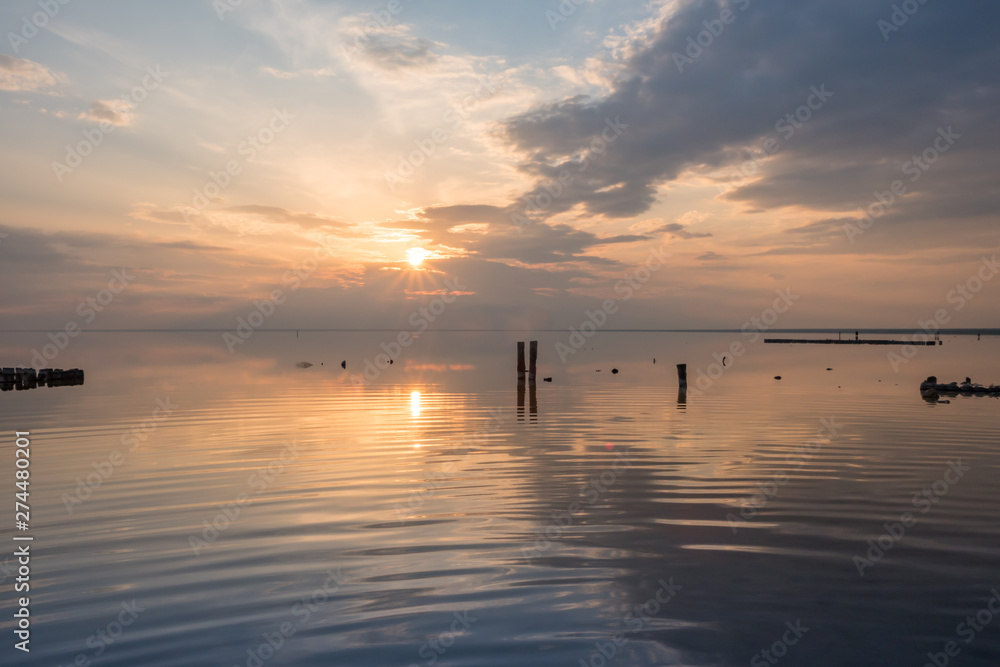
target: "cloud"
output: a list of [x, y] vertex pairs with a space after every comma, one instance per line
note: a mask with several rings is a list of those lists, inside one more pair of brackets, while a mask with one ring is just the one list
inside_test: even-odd
[[132, 125], [134, 120], [133, 106], [124, 100], [97, 100], [92, 103], [89, 111], [80, 114], [78, 118], [96, 123], [107, 122], [119, 127]]
[[0, 53], [0, 90], [15, 92], [40, 92], [53, 87], [61, 82], [62, 76], [53, 73], [43, 65], [26, 59], [17, 58]]
[[376, 66], [386, 70], [395, 70], [424, 67], [435, 64], [440, 57], [433, 51], [434, 43], [429, 40], [404, 33], [379, 33], [370, 36], [370, 40], [363, 49], [362, 54], [365, 59]]
[[276, 79], [287, 80], [291, 80], [306, 77], [322, 78], [329, 77], [336, 77], [337, 73], [333, 70], [328, 68], [312, 69], [307, 69], [299, 71], [287, 71], [268, 66], [262, 66], [259, 71]]
[[345, 230], [350, 226], [346, 223], [320, 214], [297, 212], [277, 207], [254, 205], [244, 205], [222, 209], [222, 212], [252, 216], [276, 224], [290, 224], [304, 230], [323, 230], [330, 231], [338, 229]]
[[710, 233], [693, 233], [689, 231], [682, 225], [678, 223], [672, 223], [662, 226], [654, 231], [658, 233], [665, 233], [677, 238], [688, 240], [698, 238], [709, 238], [714, 235]]
[[619, 235], [604, 237], [563, 224], [534, 223], [517, 227], [511, 220], [512, 209], [485, 205], [458, 205], [428, 208], [414, 218], [394, 222], [382, 223], [383, 227], [414, 230], [422, 233], [434, 243], [442, 246], [461, 249], [467, 253], [484, 259], [513, 261], [529, 265], [541, 265], [579, 262], [602, 266], [618, 266], [619, 262], [589, 254], [599, 246], [635, 243], [650, 240], [650, 236], [643, 234]]
[[[781, 140], [781, 150], [760, 162], [756, 176], [729, 196], [755, 210], [789, 206], [815, 207], [820, 210], [846, 210], [867, 203], [876, 189], [884, 189], [897, 177], [902, 163], [931, 146], [938, 128], [952, 125], [970, 139], [941, 160], [983, 168], [1000, 147], [1000, 91], [992, 65], [1000, 60], [1000, 45], [990, 27], [1000, 22], [1000, 5], [928, 4], [887, 43], [876, 24], [890, 10], [866, 0], [818, 0], [814, 2], [728, 3], [718, 0], [682, 0], [673, 4], [659, 26], [633, 42], [612, 91], [597, 98], [579, 96], [553, 101], [507, 119], [502, 126], [503, 136], [521, 157], [519, 169], [540, 183], [530, 194], [537, 195], [563, 171], [577, 174], [584, 159], [589, 165], [544, 214], [549, 216], [582, 206], [584, 213], [617, 219], [642, 214], [657, 201], [661, 185], [680, 180], [687, 172], [729, 169], [746, 158], [744, 150], [771, 136]], [[958, 200], [995, 202], [995, 189], [961, 179], [957, 165], [953, 173], [935, 170], [933, 188]], [[736, 18], [688, 64], [676, 57], [728, 6]], [[627, 127], [602, 155], [589, 149], [615, 119]], [[911, 191], [932, 188], [930, 174]]]
[[189, 240], [184, 241], [168, 242], [158, 242], [154, 244], [160, 247], [180, 250], [201, 251], [231, 252], [233, 249], [222, 246], [210, 245], [197, 243]]
[[129, 215], [134, 219], [161, 224], [190, 226], [195, 229], [207, 230], [214, 228], [223, 228], [243, 234], [266, 235], [289, 232], [301, 235], [318, 232], [328, 235], [342, 237], [357, 236], [361, 233], [352, 228], [350, 224], [328, 216], [313, 213], [293, 211], [278, 207], [258, 205], [243, 205], [197, 211], [184, 207], [164, 208], [154, 203], [142, 202], [133, 205]]

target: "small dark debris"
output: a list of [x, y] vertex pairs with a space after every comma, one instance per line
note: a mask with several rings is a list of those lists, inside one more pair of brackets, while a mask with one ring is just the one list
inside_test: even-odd
[[835, 369], [831, 368], [828, 368], [825, 370], [829, 371], [833, 371]]
[[544, 380], [542, 381], [551, 383], [553, 380], [553, 378], [549, 377], [545, 378], [542, 379]]
[[341, 365], [342, 369], [346, 369], [346, 360], [344, 361], [342, 361]]
[[775, 376], [774, 379], [777, 380], [782, 380], [782, 376]]
[[620, 371], [616, 368], [615, 368], [611, 370], [612, 374], [618, 374], [619, 372]]

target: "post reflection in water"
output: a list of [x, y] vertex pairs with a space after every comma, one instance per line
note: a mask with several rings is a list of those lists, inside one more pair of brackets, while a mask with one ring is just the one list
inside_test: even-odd
[[526, 387], [527, 383], [527, 389], [529, 408], [529, 420], [532, 422], [537, 422], [538, 407], [537, 400], [537, 385], [534, 379], [527, 381], [522, 377], [519, 377], [517, 387], [517, 413], [519, 422], [524, 422], [524, 414]]

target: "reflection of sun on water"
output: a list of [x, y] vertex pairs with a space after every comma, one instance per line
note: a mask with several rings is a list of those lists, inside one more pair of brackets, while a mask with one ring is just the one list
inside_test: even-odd
[[418, 391], [413, 391], [410, 396], [410, 405], [411, 415], [414, 417], [419, 417], [421, 412], [421, 393]]
[[412, 267], [416, 268], [422, 265], [422, 264], [431, 254], [430, 252], [422, 248], [410, 248], [407, 252], [407, 260]]

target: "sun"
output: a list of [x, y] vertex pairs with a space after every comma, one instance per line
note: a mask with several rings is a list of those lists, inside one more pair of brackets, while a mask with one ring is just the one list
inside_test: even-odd
[[432, 253], [422, 248], [410, 248], [407, 252], [407, 260], [410, 265], [415, 268], [420, 267], [423, 263]]

